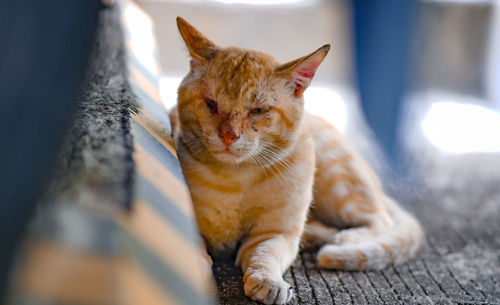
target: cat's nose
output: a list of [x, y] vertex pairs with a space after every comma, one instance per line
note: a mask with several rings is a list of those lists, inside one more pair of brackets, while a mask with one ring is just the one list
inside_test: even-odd
[[235, 132], [231, 130], [231, 132], [223, 132], [219, 133], [219, 137], [220, 137], [225, 146], [228, 146], [239, 139], [239, 137]]
[[234, 129], [229, 126], [225, 125], [222, 125], [219, 131], [219, 136], [225, 146], [229, 146], [230, 145], [239, 139], [239, 135], [236, 133]]

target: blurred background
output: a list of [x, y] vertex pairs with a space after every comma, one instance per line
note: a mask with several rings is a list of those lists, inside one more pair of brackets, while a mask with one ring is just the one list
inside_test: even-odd
[[176, 90], [182, 78], [188, 72], [189, 57], [175, 23], [175, 16], [182, 16], [220, 46], [236, 46], [264, 51], [285, 62], [304, 55], [327, 43], [332, 45], [332, 50], [320, 67], [311, 86], [305, 93], [306, 107], [309, 111], [323, 116], [333, 123], [381, 174], [393, 173], [394, 169], [412, 177], [434, 185], [446, 185], [455, 174], [463, 175], [464, 167], [460, 164], [468, 164], [467, 173], [470, 177], [500, 175], [500, 2], [492, 0], [387, 0], [383, 1], [309, 0], [141, 0], [137, 2], [153, 17], [159, 50], [162, 100], [169, 109], [176, 103]]
[[[4, 291], [12, 294], [16, 304], [81, 303], [96, 297], [102, 303], [122, 295], [116, 293], [115, 277], [101, 276], [117, 270], [124, 292], [142, 298], [171, 296], [192, 305], [208, 299], [188, 287], [197, 280], [197, 269], [178, 265], [183, 256], [193, 257], [197, 238], [187, 193], [180, 194], [181, 173], [167, 146], [155, 141], [165, 137], [151, 126], [168, 123], [159, 98], [170, 109], [176, 102], [177, 87], [189, 68], [189, 57], [174, 20], [181, 15], [220, 46], [235, 46], [267, 52], [283, 63], [302, 56], [329, 42], [333, 48], [320, 67], [311, 86], [305, 91], [306, 109], [325, 118], [339, 129], [384, 179], [386, 190], [420, 218], [428, 238], [418, 259], [385, 271], [362, 274], [317, 270], [312, 254], [302, 253], [285, 277], [294, 277], [299, 303], [323, 296], [338, 304], [349, 299], [357, 305], [363, 296], [369, 305], [377, 298], [386, 303], [441, 303], [452, 299], [458, 304], [499, 304], [500, 193], [500, 0], [137, 0], [153, 21], [130, 1], [121, 1], [120, 7], [104, 8], [99, 0], [47, 1], [20, 0], [0, 2], [0, 105], [0, 144], [0, 206], [0, 300]], [[234, 304], [236, 299], [245, 301], [239, 273], [231, 260], [213, 265], [222, 304]], [[137, 99], [149, 119], [129, 114]], [[121, 203], [123, 209], [108, 209], [107, 203]], [[150, 236], [157, 231], [167, 239]], [[150, 36], [154, 24], [156, 37]]]

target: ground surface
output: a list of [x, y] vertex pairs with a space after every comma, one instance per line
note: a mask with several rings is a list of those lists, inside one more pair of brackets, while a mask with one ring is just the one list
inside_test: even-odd
[[[314, 253], [301, 252], [295, 262], [285, 275], [285, 279], [294, 286], [295, 294], [292, 304], [500, 304], [500, 180], [478, 173], [472, 176], [468, 170], [475, 171], [474, 163], [463, 163], [458, 159], [452, 174], [448, 169], [435, 167], [431, 174], [443, 176], [444, 181], [439, 188], [422, 186], [400, 195], [405, 197], [412, 211], [420, 220], [427, 234], [427, 240], [416, 258], [402, 265], [389, 267], [381, 271], [357, 272], [350, 272], [323, 270], [316, 265]], [[230, 260], [216, 262], [214, 268], [222, 304], [254, 304], [244, 296], [240, 272]], [[457, 174], [457, 168], [461, 170], [462, 175]]]

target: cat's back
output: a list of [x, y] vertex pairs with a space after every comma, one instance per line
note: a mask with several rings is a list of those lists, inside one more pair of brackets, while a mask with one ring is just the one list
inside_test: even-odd
[[[306, 126], [314, 141], [316, 162], [316, 170], [314, 180], [314, 199], [316, 203], [313, 213], [314, 217], [326, 223], [336, 226], [341, 226], [346, 225], [345, 220], [339, 212], [347, 206], [343, 203], [351, 202], [350, 198], [359, 198], [372, 199], [376, 197], [380, 188], [380, 182], [371, 168], [353, 148], [339, 131], [331, 124], [322, 118], [311, 114], [307, 113], [305, 119]], [[335, 203], [336, 208], [332, 208], [332, 203]]]
[[349, 148], [342, 145], [345, 141], [343, 136], [336, 128], [336, 127], [324, 119], [316, 115], [311, 114], [306, 112], [304, 119], [304, 124], [309, 134], [314, 140], [315, 148], [317, 156], [321, 157], [317, 152], [330, 152], [336, 148], [344, 150]]

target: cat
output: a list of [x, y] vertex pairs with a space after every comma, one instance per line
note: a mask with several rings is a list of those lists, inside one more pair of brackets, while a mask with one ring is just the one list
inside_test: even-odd
[[242, 269], [245, 294], [252, 299], [267, 304], [284, 304], [292, 299], [293, 289], [281, 276], [296, 258], [302, 238], [304, 243], [312, 243], [320, 246], [317, 256], [318, 265], [324, 268], [353, 270], [380, 269], [391, 263], [400, 263], [413, 256], [418, 248], [423, 235], [419, 222], [386, 194], [373, 170], [349, 145], [333, 125], [304, 111], [303, 93], [309, 85], [318, 67], [331, 47], [325, 45], [310, 54], [281, 65], [271, 56], [261, 52], [232, 47], [219, 47], [179, 16], [176, 24], [191, 56], [190, 70], [178, 88], [178, 103], [170, 112], [175, 146], [186, 181], [192, 197], [197, 223], [211, 255], [218, 255], [237, 250], [236, 265]]

